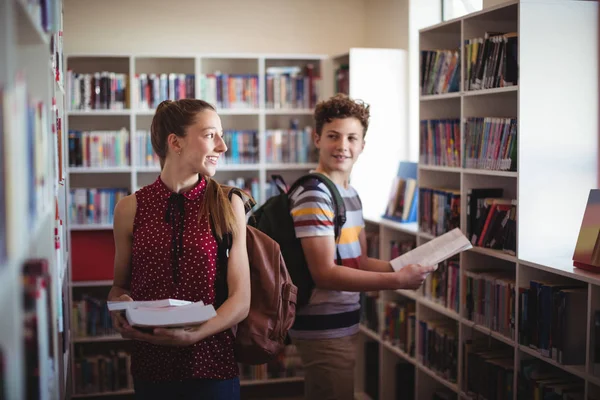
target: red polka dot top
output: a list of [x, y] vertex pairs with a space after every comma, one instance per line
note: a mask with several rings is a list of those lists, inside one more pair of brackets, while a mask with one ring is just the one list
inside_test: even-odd
[[[216, 276], [217, 242], [212, 234], [206, 216], [199, 222], [198, 217], [206, 187], [206, 181], [202, 178], [195, 187], [182, 194], [171, 192], [159, 177], [153, 184], [144, 187], [135, 193], [137, 205], [133, 231], [131, 295], [134, 300], [153, 300], [167, 298], [181, 299], [195, 302], [202, 301], [206, 304], [213, 304], [215, 299], [214, 283]], [[198, 378], [229, 379], [238, 375], [238, 367], [234, 357], [232, 333], [229, 329], [188, 347], [160, 346], [134, 340], [131, 361], [131, 371], [134, 378], [150, 381], [179, 381]]]

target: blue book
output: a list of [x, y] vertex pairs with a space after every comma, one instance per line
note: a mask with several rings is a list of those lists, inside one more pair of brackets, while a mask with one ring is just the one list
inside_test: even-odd
[[408, 162], [402, 161], [399, 166], [397, 174], [393, 181], [386, 209], [383, 216], [385, 218], [404, 223], [417, 222], [417, 216], [418, 197], [417, 178], [417, 163], [413, 162]]

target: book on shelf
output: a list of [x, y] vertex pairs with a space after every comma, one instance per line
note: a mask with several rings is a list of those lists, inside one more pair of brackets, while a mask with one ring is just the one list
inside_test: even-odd
[[592, 189], [589, 194], [574, 252], [573, 259], [573, 265], [576, 267], [596, 272], [600, 272], [600, 189]]
[[259, 101], [258, 90], [259, 82], [257, 74], [227, 74], [218, 71], [212, 74], [202, 74], [199, 79], [200, 87], [200, 92], [198, 97], [217, 107], [217, 109], [255, 109], [259, 107]]
[[464, 167], [469, 168], [492, 170], [513, 171], [517, 170], [517, 118], [474, 117], [465, 119], [465, 144]]
[[546, 282], [538, 279], [529, 281], [529, 287], [519, 287], [519, 343], [535, 350], [542, 356], [549, 358], [563, 365], [584, 365], [586, 357], [585, 341], [578, 336], [586, 330], [587, 320], [587, 288], [578, 284]]
[[502, 188], [470, 188], [467, 193], [467, 235], [474, 246], [489, 248], [502, 251], [513, 256], [516, 255], [516, 213], [517, 201], [512, 199], [502, 198], [504, 191]]
[[390, 262], [395, 272], [410, 264], [431, 265], [435, 265], [461, 252], [473, 248], [468, 239], [462, 233], [458, 227], [451, 231], [439, 236], [416, 248], [394, 259]]
[[297, 66], [271, 66], [266, 68], [265, 87], [265, 106], [269, 109], [307, 109], [314, 108], [319, 97], [320, 87], [320, 77], [315, 76], [315, 66], [310, 63], [303, 67]]
[[155, 110], [162, 101], [169, 99], [174, 100], [178, 100], [186, 98], [195, 98], [195, 74], [171, 73], [141, 73], [135, 75], [131, 85], [131, 103], [133, 108], [141, 110]]
[[456, 118], [452, 119], [447, 119], [425, 120], [420, 121], [419, 160], [420, 164], [450, 167], [460, 167], [461, 159], [461, 143], [460, 120]]
[[212, 304], [205, 305], [202, 301], [189, 304], [163, 307], [150, 307], [126, 308], [125, 313], [127, 320], [131, 326], [140, 327], [181, 327], [197, 325], [203, 323], [216, 316], [216, 312]]
[[483, 38], [478, 38], [466, 39], [464, 43], [466, 65], [465, 90], [475, 90], [504, 87], [517, 85], [518, 77], [518, 34], [515, 32], [504, 33], [500, 32], [486, 32]]
[[99, 110], [121, 110], [126, 109], [128, 104], [127, 93], [127, 86], [128, 76], [125, 74], [105, 71], [92, 73], [77, 73], [69, 69], [67, 75], [68, 84], [67, 97], [67, 108], [70, 110], [80, 110], [84, 111]]
[[421, 75], [420, 79], [421, 95], [428, 95], [450, 93], [459, 91], [460, 75], [460, 52], [456, 49], [450, 50], [446, 49], [438, 50], [422, 50], [420, 54]]
[[436, 236], [440, 235], [460, 226], [461, 198], [461, 190], [438, 188], [428, 188], [420, 187], [418, 200], [419, 206], [419, 227], [421, 231]]
[[416, 222], [417, 218], [418, 193], [417, 186], [417, 163], [411, 162], [400, 162], [399, 168], [397, 174], [392, 183], [388, 199], [388, 203], [385, 211], [383, 217], [389, 219], [404, 223]]

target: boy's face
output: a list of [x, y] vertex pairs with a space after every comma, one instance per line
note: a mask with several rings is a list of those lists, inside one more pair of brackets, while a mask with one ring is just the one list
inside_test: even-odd
[[329, 171], [350, 173], [354, 164], [364, 149], [364, 131], [363, 127], [358, 119], [353, 117], [348, 118], [334, 119], [330, 123], [325, 123], [322, 129], [321, 135], [315, 135], [315, 145], [319, 150], [319, 160], [321, 165]]

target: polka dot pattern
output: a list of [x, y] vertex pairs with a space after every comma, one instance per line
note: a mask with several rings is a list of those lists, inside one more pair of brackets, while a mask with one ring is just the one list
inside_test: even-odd
[[[174, 298], [196, 302], [201, 300], [206, 304], [213, 304], [215, 299], [214, 283], [216, 276], [217, 243], [211, 231], [206, 216], [199, 222], [198, 217], [206, 189], [206, 181], [202, 180], [192, 189], [184, 193], [184, 207], [185, 211], [183, 235], [183, 251], [179, 259], [178, 282], [173, 279], [172, 244], [173, 229], [178, 229], [165, 219], [171, 192], [159, 177], [154, 183], [143, 188], [136, 192], [137, 209], [134, 224], [132, 251], [132, 266], [131, 295], [134, 300], [154, 300], [168, 298]], [[238, 375], [238, 368], [234, 358], [232, 333], [229, 329], [188, 347], [157, 346], [146, 342], [135, 341], [132, 352], [131, 369], [133, 377], [150, 381], [176, 381], [201, 378], [216, 379], [229, 379]]]

